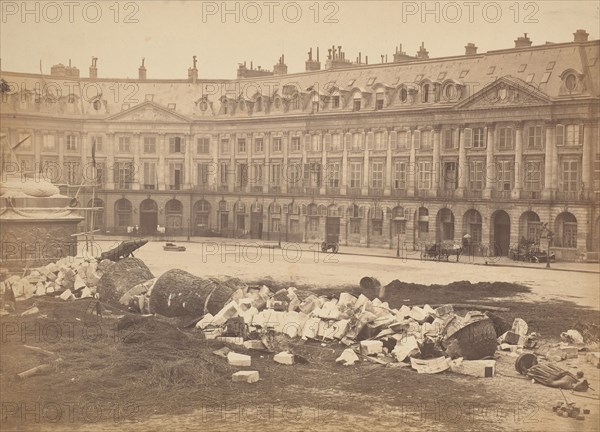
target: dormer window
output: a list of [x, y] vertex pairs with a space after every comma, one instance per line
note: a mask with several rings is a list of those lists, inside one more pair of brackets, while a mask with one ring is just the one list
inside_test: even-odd
[[384, 108], [384, 93], [382, 92], [378, 92], [376, 95], [376, 99], [375, 108], [376, 110], [380, 110]]
[[565, 81], [565, 86], [569, 91], [573, 91], [576, 89], [577, 85], [577, 78], [574, 74], [570, 74], [566, 76]]
[[300, 108], [300, 99], [298, 95], [294, 95], [296, 96], [293, 96], [291, 104], [292, 108], [292, 109], [297, 110]]
[[407, 102], [408, 98], [408, 92], [406, 88], [404, 87], [403, 86], [400, 90], [399, 95], [400, 102], [404, 103]]
[[261, 112], [262, 110], [262, 98], [259, 97], [256, 101], [256, 110], [257, 112]]
[[360, 111], [361, 107], [361, 98], [357, 96], [355, 96], [353, 100], [353, 111]]
[[318, 94], [314, 94], [312, 100], [312, 112], [315, 113], [319, 111], [319, 98]]
[[331, 97], [331, 107], [332, 109], [336, 109], [340, 107], [340, 99], [339, 95], [335, 95]]
[[428, 103], [429, 101], [430, 84], [425, 84], [423, 87], [422, 100], [424, 103]]

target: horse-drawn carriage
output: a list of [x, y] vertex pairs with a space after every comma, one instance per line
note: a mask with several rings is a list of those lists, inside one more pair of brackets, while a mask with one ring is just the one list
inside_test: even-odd
[[550, 255], [545, 251], [541, 251], [539, 244], [532, 240], [528, 240], [523, 237], [519, 242], [519, 244], [512, 247], [509, 252], [509, 257], [515, 261], [522, 261], [534, 263], [543, 263], [548, 261], [553, 262], [555, 261], [555, 253], [550, 253]]
[[456, 256], [456, 262], [458, 262], [461, 255], [463, 251], [463, 247], [460, 244], [439, 242], [434, 244], [425, 245], [421, 253], [421, 259], [435, 259], [439, 261], [443, 259], [449, 262], [449, 258], [452, 254]]

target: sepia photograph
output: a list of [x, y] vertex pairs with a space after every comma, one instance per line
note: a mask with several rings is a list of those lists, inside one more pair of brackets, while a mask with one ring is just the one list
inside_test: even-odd
[[521, 431], [525, 432], [598, 431], [600, 424], [600, 7], [598, 0], [477, 1], [327, 0], [264, 1], [140, 0], [0, 0], [0, 431], [7, 432], [287, 431]]

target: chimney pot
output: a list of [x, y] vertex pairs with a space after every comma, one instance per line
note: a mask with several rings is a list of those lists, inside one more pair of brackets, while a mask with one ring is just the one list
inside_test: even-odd
[[473, 55], [477, 54], [477, 51], [478, 47], [473, 43], [468, 43], [465, 47], [465, 54], [468, 55]]
[[532, 41], [528, 38], [527, 33], [524, 33], [524, 36], [519, 37], [514, 41], [515, 43], [515, 48], [517, 48], [528, 47], [532, 45]]
[[574, 36], [574, 42], [580, 43], [583, 42], [587, 42], [589, 34], [583, 29], [579, 29], [573, 34]]

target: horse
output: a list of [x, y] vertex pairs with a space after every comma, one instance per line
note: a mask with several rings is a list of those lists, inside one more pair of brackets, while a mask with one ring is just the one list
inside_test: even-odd
[[431, 246], [427, 247], [424, 253], [425, 257], [435, 258], [439, 260], [443, 257], [445, 257], [446, 261], [449, 261], [449, 255], [456, 255], [456, 262], [458, 262], [463, 250], [462, 246], [458, 245], [459, 244], [446, 245], [442, 243], [436, 243]]

